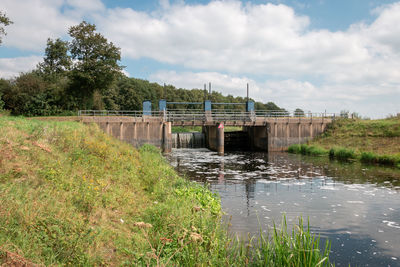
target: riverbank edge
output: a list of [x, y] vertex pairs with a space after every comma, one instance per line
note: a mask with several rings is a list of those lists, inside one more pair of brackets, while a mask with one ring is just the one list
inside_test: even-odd
[[0, 166], [0, 214], [0, 263], [5, 264], [21, 263], [26, 264], [63, 265], [122, 265], [126, 264], [147, 265], [177, 264], [191, 266], [198, 264], [215, 266], [226, 265], [261, 265], [272, 262], [277, 266], [293, 262], [321, 262], [323, 266], [329, 264], [329, 249], [319, 252], [319, 240], [302, 227], [292, 236], [285, 231], [276, 230], [270, 237], [261, 236], [256, 243], [257, 253], [250, 252], [249, 246], [229, 236], [226, 227], [221, 224], [221, 209], [219, 197], [206, 188], [178, 176], [155, 147], [145, 145], [139, 151], [103, 133], [94, 125], [86, 126], [76, 122], [57, 122], [30, 120], [19, 117], [2, 116], [0, 120]]

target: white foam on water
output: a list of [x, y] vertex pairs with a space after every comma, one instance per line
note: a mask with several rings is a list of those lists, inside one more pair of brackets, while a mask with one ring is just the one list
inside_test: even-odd
[[398, 223], [391, 221], [384, 220], [381, 222], [385, 224], [389, 227], [400, 229], [400, 225]]
[[364, 202], [362, 201], [347, 201], [347, 203], [354, 204], [364, 204]]
[[338, 189], [332, 186], [321, 186], [320, 189], [323, 190], [338, 190]]

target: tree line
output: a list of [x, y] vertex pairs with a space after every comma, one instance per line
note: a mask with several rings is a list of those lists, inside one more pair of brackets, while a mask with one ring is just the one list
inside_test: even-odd
[[[224, 95], [215, 91], [209, 94], [202, 89], [195, 89], [189, 90], [175, 87], [171, 85], [164, 86], [141, 79], [126, 77], [122, 71], [124, 67], [120, 65], [121, 55], [120, 49], [110, 42], [101, 34], [96, 31], [96, 25], [83, 21], [78, 25], [70, 27], [68, 33], [71, 38], [70, 42], [59, 39], [48, 39], [43, 61], [33, 70], [10, 79], [0, 79], [0, 107], [10, 111], [14, 115], [36, 116], [67, 115], [76, 114], [77, 110], [84, 109], [107, 110], [141, 110], [143, 100], [150, 100], [153, 104], [153, 109], [157, 108], [159, 98], [177, 102], [203, 102], [206, 98], [214, 102], [243, 103], [247, 100], [242, 97], [235, 97], [231, 95]], [[271, 102], [265, 103], [255, 102], [255, 110], [284, 110]], [[200, 109], [199, 105], [172, 105], [167, 108], [179, 108]], [[217, 108], [226, 109], [245, 109], [244, 105], [228, 105]]]

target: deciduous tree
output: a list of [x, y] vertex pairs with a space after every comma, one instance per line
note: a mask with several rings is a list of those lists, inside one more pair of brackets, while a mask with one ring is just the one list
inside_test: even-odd
[[81, 100], [80, 108], [92, 108], [93, 104], [93, 98], [94, 92], [98, 91], [100, 94], [104, 94], [121, 73], [122, 67], [117, 63], [121, 60], [120, 48], [116, 47], [112, 42], [108, 42], [104, 36], [96, 32], [96, 26], [84, 21], [78, 25], [74, 26], [69, 29], [69, 35], [73, 38], [69, 45], [70, 53], [73, 60], [73, 65], [70, 73], [71, 81], [71, 92]]
[[43, 62], [38, 64], [38, 68], [39, 72], [43, 75], [45, 79], [52, 81], [56, 80], [62, 76], [66, 73], [66, 71], [70, 70], [72, 63], [71, 58], [68, 54], [68, 42], [60, 39], [53, 40], [49, 38], [47, 41], [47, 46], [45, 50], [45, 56]]
[[13, 23], [6, 15], [6, 14], [1, 11], [0, 12], [0, 45], [2, 42], [2, 35], [6, 35], [6, 33], [4, 27], [9, 25]]

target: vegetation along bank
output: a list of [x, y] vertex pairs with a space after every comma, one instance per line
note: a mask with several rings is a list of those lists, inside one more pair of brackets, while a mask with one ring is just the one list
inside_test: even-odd
[[340, 119], [335, 121], [330, 125], [325, 133], [310, 141], [306, 144], [298, 145], [293, 145], [288, 148], [288, 152], [309, 155], [313, 155], [317, 156], [324, 155], [341, 160], [358, 160], [367, 163], [394, 166], [400, 169], [400, 116], [385, 119], [375, 120], [349, 119]]
[[30, 120], [19, 117], [0, 116], [0, 264], [39, 264], [55, 266], [64, 265], [135, 265], [228, 266], [232, 265], [273, 266], [302, 266], [329, 265], [329, 248], [319, 251], [319, 240], [301, 227], [292, 234], [277, 229], [268, 236], [261, 236], [253, 240], [250, 246], [229, 236], [225, 226], [221, 224], [221, 208], [219, 198], [204, 187], [180, 178], [153, 146], [143, 146], [139, 151], [103, 133], [97, 126], [65, 121], [61, 122]]

